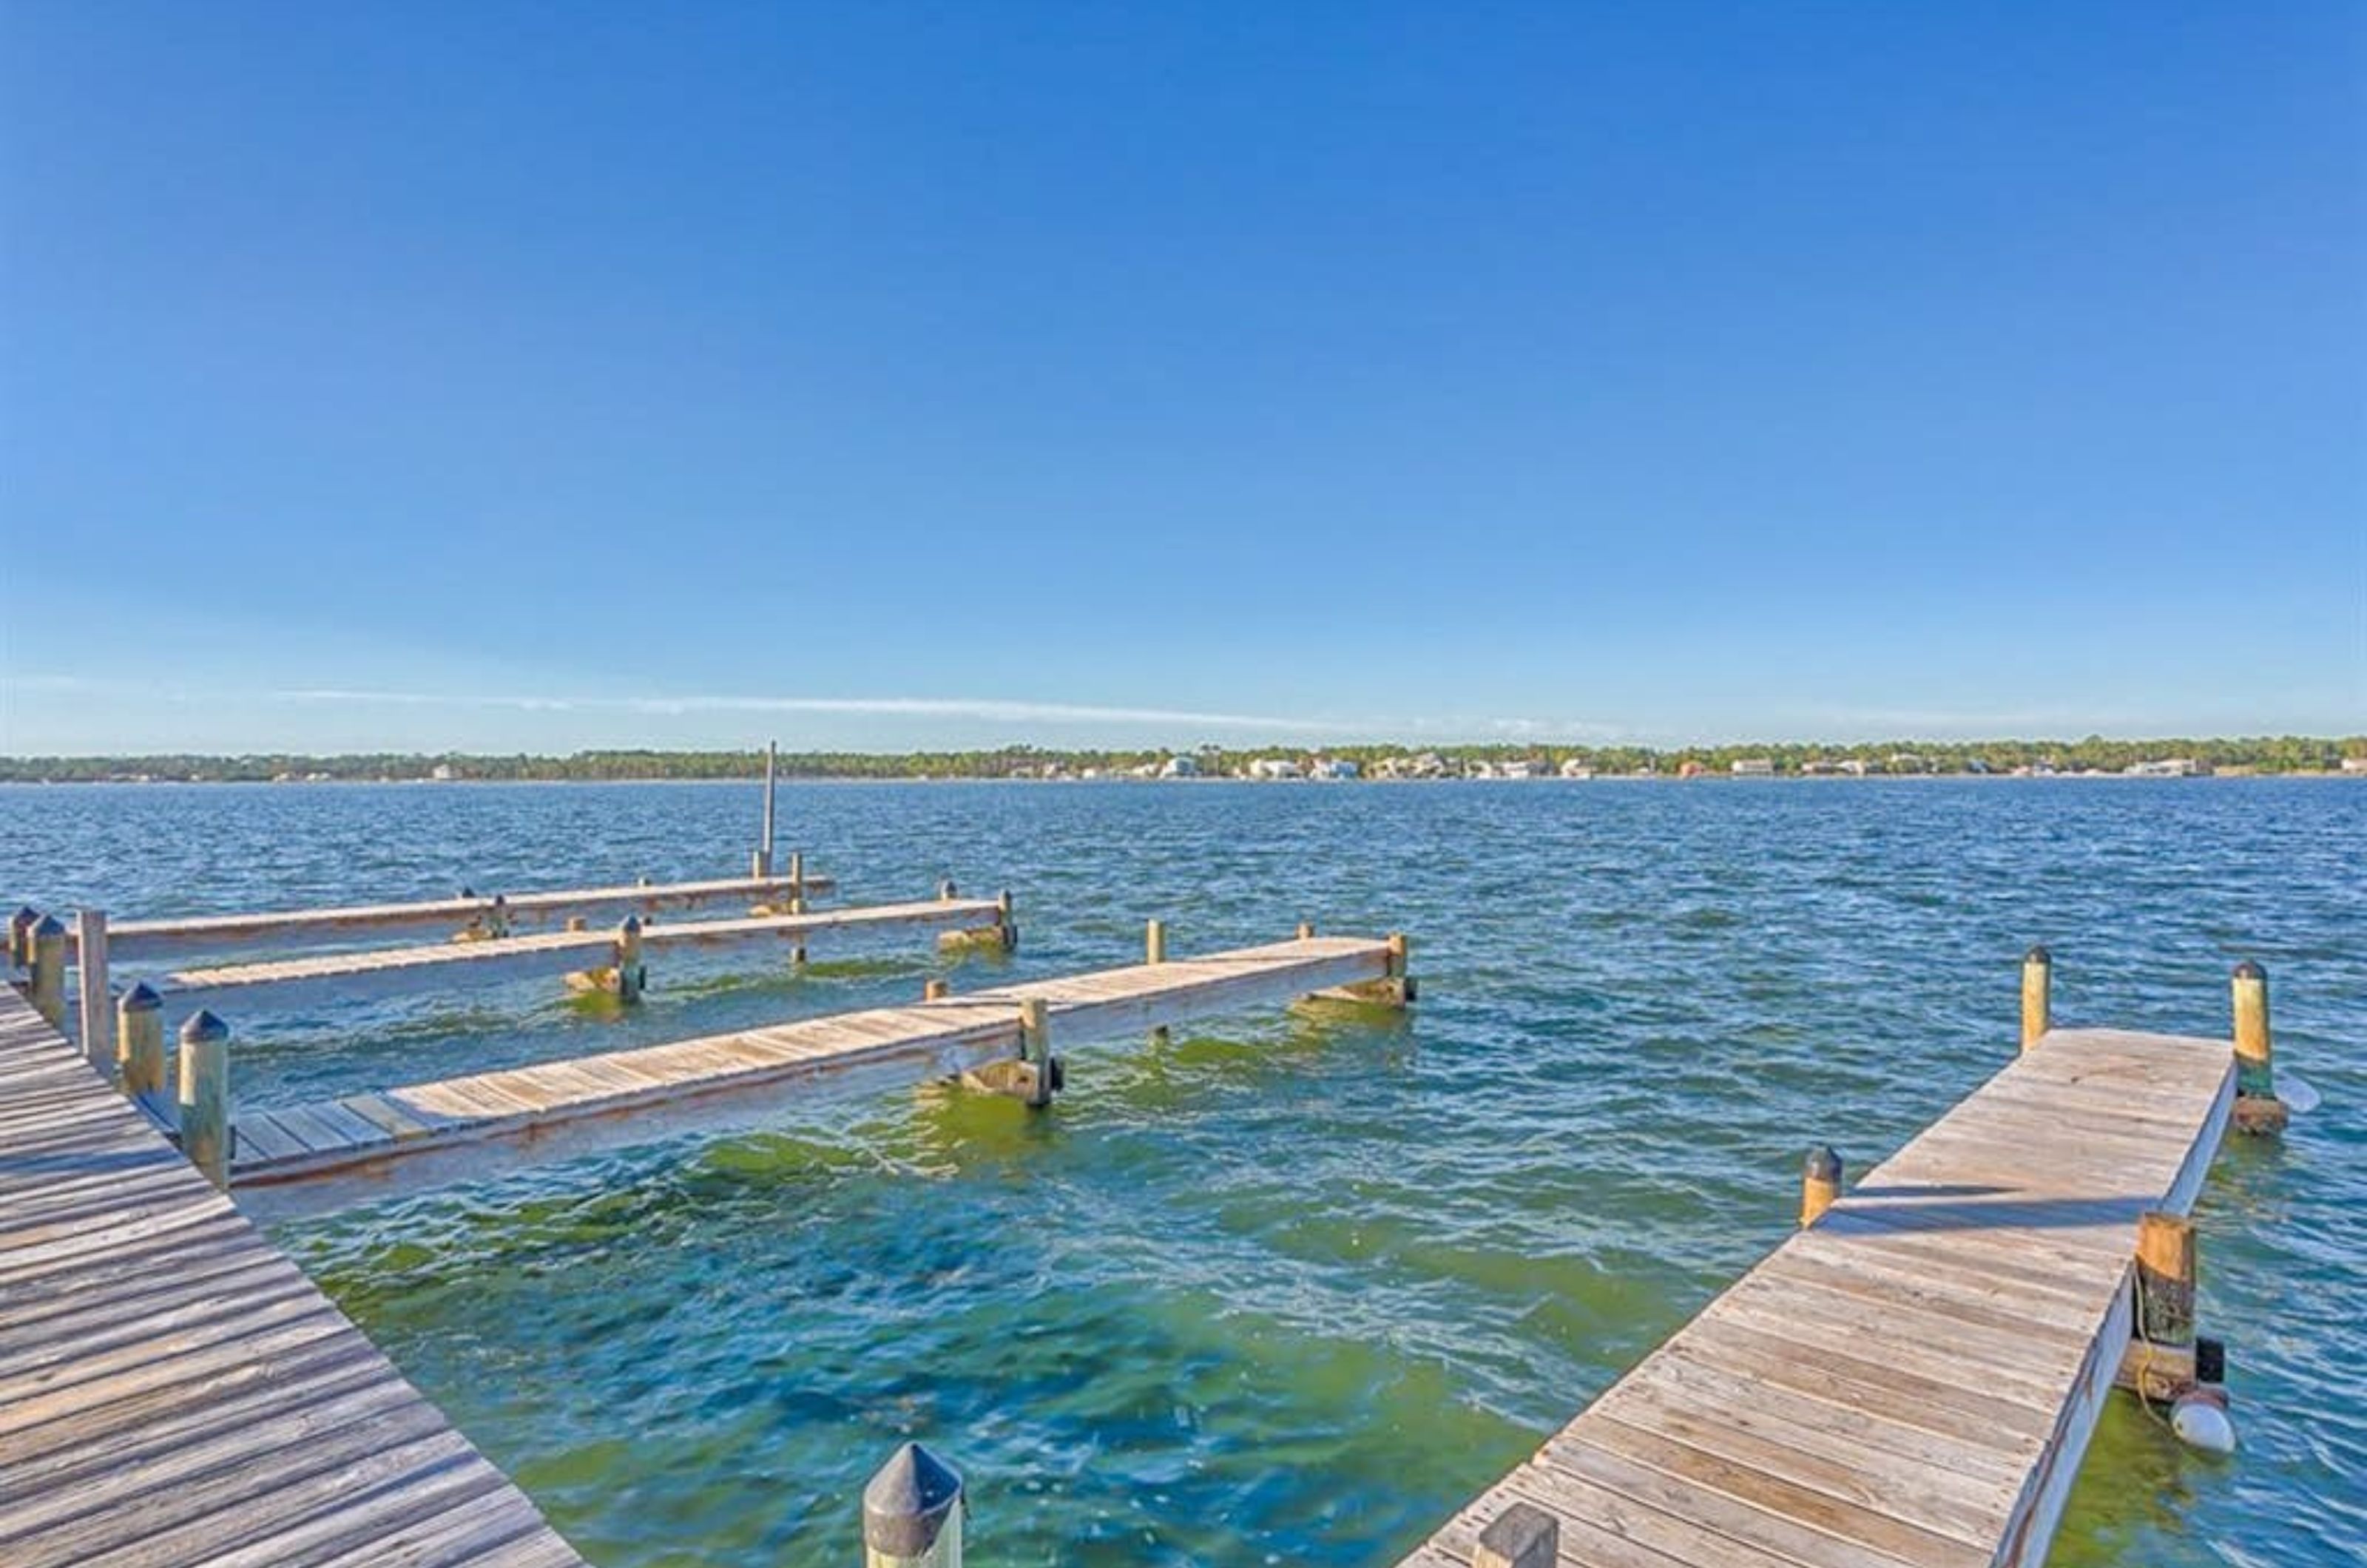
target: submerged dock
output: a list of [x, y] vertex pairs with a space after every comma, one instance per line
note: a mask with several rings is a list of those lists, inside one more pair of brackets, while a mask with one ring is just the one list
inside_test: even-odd
[[[2159, 1397], [2193, 1383], [2192, 1345], [2149, 1347], [2136, 1319], [2141, 1236], [2190, 1210], [2237, 1101], [2238, 1066], [2226, 1041], [2084, 1029], [2045, 1031], [2011, 1064], [1834, 1201], [1840, 1170], [1811, 1171], [1810, 1222], [1404, 1562], [1407, 1568], [1547, 1568], [1555, 1561], [1612, 1568], [1970, 1568], [2041, 1563], [2105, 1397], [2124, 1373], [2145, 1380], [2151, 1360], [2171, 1375], [2148, 1386]], [[2191, 1316], [2191, 1234], [2182, 1285]], [[2167, 1297], [2181, 1281], [2152, 1281]]]
[[0, 1561], [19, 1568], [177, 1568], [197, 1563], [267, 1568], [289, 1562], [563, 1568], [582, 1562], [531, 1503], [452, 1427], [323, 1295], [10, 987], [0, 987]]

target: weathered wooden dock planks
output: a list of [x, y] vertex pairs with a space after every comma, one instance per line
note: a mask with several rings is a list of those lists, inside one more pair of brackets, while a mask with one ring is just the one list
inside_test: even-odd
[[[608, 930], [553, 932], [415, 947], [354, 951], [175, 972], [155, 985], [171, 1020], [204, 1008], [226, 1012], [267, 990], [272, 1006], [284, 1006], [310, 996], [351, 999], [597, 968], [612, 963], [615, 937]], [[963, 930], [992, 925], [1002, 917], [1002, 906], [991, 899], [935, 899], [797, 914], [648, 924], [638, 938], [644, 954], [671, 948], [727, 946], [770, 941], [798, 949], [817, 936], [911, 929]]]
[[[383, 1191], [398, 1178], [413, 1185], [485, 1169], [484, 1145], [504, 1144], [508, 1157], [541, 1156], [649, 1138], [671, 1126], [665, 1113], [703, 1125], [770, 1109], [781, 1097], [809, 1094], [816, 1079], [914, 1080], [973, 1071], [1022, 1055], [1021, 1005], [1039, 1001], [1058, 1042], [1139, 1032], [1223, 1010], [1387, 979], [1402, 966], [1402, 948], [1380, 938], [1310, 937], [1252, 948], [1001, 987], [967, 995], [426, 1083], [287, 1109], [241, 1112], [231, 1177], [243, 1200], [282, 1213], [310, 1211]], [[304, 1187], [305, 1195], [272, 1203], [272, 1190], [280, 1185]]]
[[575, 917], [593, 919], [757, 902], [829, 891], [835, 886], [831, 877], [801, 874], [797, 878], [775, 876], [561, 890], [271, 913], [241, 913], [129, 920], [111, 924], [108, 933], [110, 957], [118, 963], [129, 958], [152, 959], [197, 951], [345, 943], [387, 934], [433, 932], [448, 935], [477, 923], [499, 922], [508, 928], [552, 924]]
[[2228, 1042], [2098, 1030], [2056, 1030], [1911, 1142], [1716, 1301], [1405, 1562], [1411, 1568], [1471, 1565], [1481, 1531], [1524, 1502], [1558, 1522], [1558, 1562], [1610, 1568], [1962, 1568], [2040, 1562], [2132, 1331], [2132, 1274], [2140, 1214], [2189, 1211], [2232, 1112], [2237, 1078]]
[[0, 986], [0, 1560], [16, 1568], [277, 1568], [285, 1564], [379, 1563], [550, 1568], [582, 1562], [526, 1497], [458, 1433], [312, 1285], [9, 987]]

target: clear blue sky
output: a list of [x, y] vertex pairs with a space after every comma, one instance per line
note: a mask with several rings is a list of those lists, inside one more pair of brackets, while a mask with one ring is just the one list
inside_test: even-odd
[[0, 750], [683, 744], [1180, 743], [1238, 736], [1855, 737], [2367, 729], [2367, 10], [2357, 5], [980, 5], [7, 4], [0, 6]]

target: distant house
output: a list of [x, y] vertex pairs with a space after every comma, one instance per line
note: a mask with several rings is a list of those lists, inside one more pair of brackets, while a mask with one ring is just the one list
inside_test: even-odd
[[1539, 776], [1540, 769], [1538, 764], [1528, 759], [1516, 759], [1504, 761], [1499, 769], [1499, 776], [1507, 779], [1525, 780]]
[[1930, 766], [1926, 759], [1912, 753], [1896, 753], [1886, 761], [1886, 771], [1894, 774], [1922, 774], [1930, 772]]
[[2140, 777], [2191, 777], [2207, 775], [2210, 770], [2191, 758], [2170, 758], [2141, 761], [2128, 765], [2124, 771], [2125, 775]]
[[1687, 760], [1679, 766], [1678, 776], [1682, 779], [1691, 779], [1702, 776], [1705, 771], [1702, 763], [1693, 760]]
[[1572, 780], [1591, 780], [1594, 775], [1592, 768], [1574, 757], [1562, 762], [1559, 772], [1561, 778]]
[[1770, 758], [1737, 759], [1730, 765], [1731, 775], [1738, 777], [1772, 777], [1775, 772], [1774, 763]]
[[453, 766], [447, 763], [438, 763], [430, 771], [429, 778], [436, 782], [453, 782], [458, 776]]
[[1357, 780], [1360, 776], [1360, 770], [1354, 761], [1337, 759], [1319, 759], [1312, 763], [1308, 771], [1308, 776], [1318, 780], [1338, 782]]
[[2345, 757], [2340, 762], [2340, 772], [2351, 774], [2367, 774], [2367, 757]]
[[1187, 756], [1174, 756], [1167, 759], [1158, 771], [1158, 776], [1166, 779], [1194, 778], [1200, 775], [1199, 764], [1195, 758]]
[[1249, 764], [1249, 778], [1266, 781], [1295, 780], [1303, 776], [1301, 768], [1297, 761], [1287, 759], [1257, 759]]

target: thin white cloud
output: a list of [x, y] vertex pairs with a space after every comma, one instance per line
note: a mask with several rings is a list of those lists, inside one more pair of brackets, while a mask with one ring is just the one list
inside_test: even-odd
[[300, 687], [262, 694], [271, 700], [285, 702], [470, 707], [555, 712], [618, 712], [667, 716], [709, 713], [777, 713], [961, 718], [1009, 723], [1105, 724], [1294, 731], [1349, 732], [1367, 728], [1361, 722], [1334, 719], [997, 699], [907, 696], [841, 697], [710, 694], [601, 697], [571, 697], [509, 694], [447, 694], [394, 690]]

